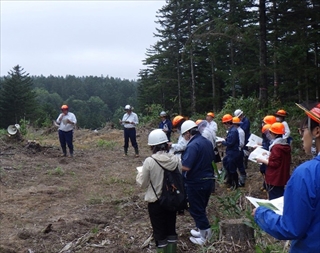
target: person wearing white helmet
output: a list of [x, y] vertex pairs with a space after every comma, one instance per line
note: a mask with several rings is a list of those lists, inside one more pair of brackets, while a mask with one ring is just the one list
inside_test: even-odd
[[173, 143], [169, 142], [169, 148], [170, 148], [169, 152], [172, 153], [173, 153], [179, 156], [183, 153], [187, 145], [188, 141], [189, 141], [188, 136], [182, 136], [181, 131], [181, 127], [184, 122], [185, 122], [185, 118], [183, 116], [179, 115], [178, 115], [172, 120], [172, 124], [174, 128], [176, 128], [178, 133], [180, 133], [177, 143]]
[[240, 118], [242, 125], [241, 123], [241, 127], [245, 133], [245, 143], [243, 148], [244, 158], [244, 168], [247, 169], [248, 161], [248, 154], [249, 156], [248, 148], [246, 145], [248, 142], [250, 135], [251, 135], [250, 130], [250, 123], [249, 119], [245, 116], [243, 111], [240, 109], [238, 109], [234, 111], [234, 117], [236, 117]]
[[[136, 180], [141, 188], [147, 189], [144, 200], [148, 202], [148, 210], [151, 223], [153, 230], [153, 235], [156, 242], [157, 252], [170, 252], [175, 253], [176, 251], [177, 238], [176, 227], [176, 211], [169, 211], [163, 208], [156, 197], [161, 195], [164, 175], [163, 169], [157, 164], [157, 162], [166, 169], [172, 171], [178, 167], [181, 171], [181, 165], [179, 157], [172, 154], [168, 153], [168, 140], [166, 134], [160, 129], [155, 129], [148, 135], [148, 144], [150, 147], [152, 152], [152, 156], [146, 158], [143, 164], [142, 172], [137, 174]], [[152, 186], [153, 184], [154, 190], [153, 190]], [[151, 186], [150, 182], [152, 182]], [[156, 191], [157, 196], [155, 194]]]
[[129, 144], [129, 138], [131, 142], [131, 143], [135, 150], [135, 156], [139, 158], [139, 152], [138, 145], [136, 139], [136, 126], [139, 122], [137, 114], [132, 111], [133, 107], [129, 105], [126, 105], [124, 109], [126, 113], [123, 116], [122, 120], [119, 120], [119, 123], [123, 125], [124, 129], [124, 156], [127, 156]]
[[158, 128], [162, 129], [166, 134], [169, 141], [170, 143], [172, 128], [172, 124], [170, 120], [169, 121], [168, 116], [166, 112], [164, 111], [163, 110], [160, 114], [161, 121]]
[[212, 237], [212, 232], [210, 224], [206, 214], [206, 209], [212, 190], [214, 187], [214, 172], [212, 164], [215, 157], [212, 143], [207, 139], [201, 135], [197, 128], [196, 123], [191, 120], [187, 120], [182, 124], [181, 129], [182, 135], [188, 135], [190, 139], [185, 151], [182, 156], [182, 169], [185, 181], [187, 194], [189, 203], [189, 211], [196, 224], [197, 230], [192, 229], [190, 239], [193, 244], [203, 245]]

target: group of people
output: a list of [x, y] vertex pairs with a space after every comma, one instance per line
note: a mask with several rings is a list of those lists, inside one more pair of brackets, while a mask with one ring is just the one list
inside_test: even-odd
[[[213, 162], [217, 161], [216, 148], [216, 133], [218, 129], [212, 112], [208, 113], [205, 120], [191, 121], [178, 114], [171, 122], [165, 112], [160, 112], [161, 121], [158, 129], [153, 130], [148, 137], [148, 144], [151, 149], [152, 155], [144, 160], [142, 171], [137, 175], [136, 180], [141, 187], [147, 189], [144, 200], [148, 202], [148, 211], [158, 252], [174, 253], [177, 249], [176, 217], [177, 212], [163, 209], [156, 198], [161, 195], [163, 180], [163, 170], [160, 165], [169, 170], [180, 169], [184, 179], [189, 205], [188, 209], [195, 222], [195, 229], [190, 230], [192, 244], [204, 245], [212, 236], [211, 226], [206, 214], [206, 210], [211, 193], [214, 188], [214, 177]], [[252, 214], [256, 223], [265, 231], [280, 240], [292, 240], [290, 252], [318, 252], [320, 245], [320, 112], [320, 102], [310, 109], [298, 104], [307, 116], [302, 122], [299, 131], [302, 139], [305, 152], [314, 156], [312, 160], [306, 162], [297, 167], [290, 177], [291, 151], [291, 144], [290, 129], [285, 119], [287, 115], [286, 111], [282, 109], [277, 111], [274, 115], [268, 115], [263, 118], [261, 129], [262, 133], [262, 147], [271, 152], [268, 159], [257, 158], [257, 162], [261, 163], [260, 170], [264, 177], [264, 187], [268, 192], [270, 200], [284, 195], [284, 207], [283, 214], [279, 215], [264, 206], [253, 209]], [[222, 122], [227, 131], [227, 136], [221, 143], [226, 149], [226, 154], [223, 159], [223, 166], [227, 173], [226, 182], [233, 188], [245, 185], [248, 152], [246, 145], [250, 135], [250, 122], [241, 109], [237, 109], [233, 115], [227, 114], [222, 117]], [[67, 145], [71, 158], [73, 155], [73, 130], [77, 121], [75, 115], [70, 112], [67, 105], [63, 105], [56, 121], [59, 126], [59, 138], [63, 156], [67, 156]], [[138, 123], [138, 118], [130, 105], [125, 105], [126, 112], [120, 122], [124, 128], [124, 155], [127, 155], [130, 139], [135, 151], [135, 155], [139, 156], [135, 127]], [[173, 127], [177, 129], [179, 136], [177, 143], [171, 143], [171, 135]], [[155, 191], [151, 188], [151, 181]]]

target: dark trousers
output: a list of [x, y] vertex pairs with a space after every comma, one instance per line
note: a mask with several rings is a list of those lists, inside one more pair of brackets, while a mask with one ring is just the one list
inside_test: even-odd
[[212, 179], [208, 179], [206, 180], [202, 180], [198, 182], [192, 183], [187, 183], [187, 187], [186, 188], [189, 204], [189, 209], [188, 209], [196, 224], [196, 227], [202, 230], [204, 230], [210, 228], [210, 224], [207, 217], [206, 213], [206, 209], [212, 190], [214, 182], [214, 180]]
[[246, 175], [246, 173], [244, 163], [244, 154], [242, 149], [239, 154], [237, 164], [240, 175]]
[[227, 154], [226, 155], [223, 159], [223, 164], [224, 170], [225, 168], [228, 173], [236, 173], [237, 171], [239, 161], [240, 151], [238, 152], [231, 152]]
[[132, 146], [136, 149], [138, 149], [138, 145], [136, 141], [136, 129], [134, 128], [124, 128], [124, 149], [127, 150], [129, 146], [129, 139], [130, 139]]
[[73, 155], [73, 130], [67, 132], [60, 130], [58, 131], [59, 137], [59, 139], [63, 154], [67, 155], [65, 154], [67, 153], [66, 149], [66, 146], [68, 146], [70, 154], [71, 155]]
[[156, 242], [157, 247], [160, 241], [161, 244], [161, 242], [166, 240], [168, 236], [176, 236], [176, 211], [169, 211], [164, 209], [160, 206], [159, 201], [157, 201], [152, 203], [148, 203], [148, 210], [151, 223], [153, 230], [153, 235]]
[[276, 186], [268, 185], [268, 184], [266, 185], [269, 197], [269, 201], [270, 200], [280, 197], [284, 195], [284, 186]]

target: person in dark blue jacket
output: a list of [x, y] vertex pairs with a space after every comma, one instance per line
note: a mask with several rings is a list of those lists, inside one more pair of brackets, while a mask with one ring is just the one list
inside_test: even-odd
[[171, 139], [172, 128], [172, 124], [171, 120], [169, 120], [167, 115], [166, 112], [162, 111], [160, 114], [161, 121], [158, 128], [162, 129], [166, 134], [169, 142], [171, 142], [171, 141], [170, 137]]
[[237, 163], [241, 162], [243, 162], [239, 160], [239, 156], [241, 155], [241, 148], [239, 148], [239, 133], [236, 127], [233, 125], [232, 120], [233, 119], [232, 115], [228, 114], [227, 114], [223, 116], [222, 121], [225, 127], [228, 131], [227, 137], [226, 137], [225, 141], [222, 142], [222, 145], [226, 146], [226, 155], [223, 159], [223, 166], [227, 173], [227, 179], [226, 184], [230, 185], [231, 189], [236, 189], [238, 186], [238, 175], [237, 168], [242, 166]]
[[244, 165], [244, 169], [246, 170], [248, 166], [248, 159], [249, 153], [248, 148], [246, 145], [248, 142], [249, 138], [251, 134], [250, 129], [250, 123], [249, 119], [245, 116], [243, 111], [240, 109], [238, 109], [234, 111], [234, 116], [240, 118], [242, 123], [241, 126], [241, 127], [245, 133], [245, 142], [243, 150], [244, 154], [243, 159]]
[[190, 139], [182, 156], [182, 169], [185, 181], [187, 195], [189, 203], [189, 211], [195, 222], [198, 230], [191, 229], [191, 235], [190, 239], [193, 244], [203, 245], [211, 238], [212, 234], [211, 226], [207, 217], [206, 210], [211, 193], [214, 186], [214, 172], [212, 164], [215, 157], [212, 143], [207, 139], [198, 131], [196, 123], [191, 120], [187, 120], [182, 124], [181, 129], [182, 135], [189, 135]]
[[301, 105], [297, 105], [306, 112], [308, 117], [303, 123], [299, 131], [302, 138], [304, 151], [308, 154], [312, 153], [315, 157], [313, 159], [302, 164], [295, 169], [288, 182], [284, 194], [284, 205], [283, 214], [279, 215], [265, 207], [254, 208], [252, 213], [257, 224], [265, 231], [279, 240], [291, 240], [290, 253], [317, 253], [320, 249], [320, 158], [320, 102], [310, 110]]

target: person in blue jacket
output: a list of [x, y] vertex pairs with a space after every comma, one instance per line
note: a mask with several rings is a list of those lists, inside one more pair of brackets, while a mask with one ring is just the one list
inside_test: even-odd
[[239, 133], [236, 127], [236, 126], [233, 125], [232, 121], [233, 117], [229, 114], [227, 114], [223, 116], [222, 121], [225, 127], [228, 131], [228, 133], [226, 139], [221, 144], [225, 146], [226, 146], [226, 155], [223, 159], [223, 166], [227, 173], [227, 184], [230, 185], [231, 189], [236, 189], [238, 186], [238, 175], [237, 168], [242, 166], [239, 162], [243, 163], [239, 159], [240, 154], [241, 156], [241, 148], [239, 148]]
[[171, 139], [172, 128], [172, 124], [170, 119], [168, 119], [167, 113], [164, 111], [163, 110], [160, 114], [161, 122], [160, 121], [159, 126], [158, 128], [163, 130], [167, 136], [169, 142], [171, 142], [171, 141], [170, 137]]
[[195, 244], [202, 245], [206, 243], [212, 237], [212, 230], [206, 212], [206, 208], [208, 204], [211, 193], [214, 186], [214, 172], [212, 164], [215, 157], [212, 143], [207, 139], [198, 131], [196, 123], [191, 120], [186, 120], [181, 127], [181, 135], [188, 135], [190, 140], [187, 145], [186, 149], [181, 158], [182, 164], [182, 169], [184, 177], [189, 205], [189, 212], [196, 224], [197, 230], [192, 229], [190, 232], [192, 236], [190, 238], [191, 242]]
[[305, 162], [296, 168], [288, 182], [284, 194], [284, 207], [283, 214], [279, 215], [265, 207], [259, 207], [253, 210], [252, 214], [256, 223], [265, 231], [279, 240], [291, 240], [290, 253], [315, 253], [320, 252], [320, 102], [310, 110], [301, 105], [298, 105], [308, 116], [299, 130], [303, 143], [303, 147], [307, 155], [311, 153], [315, 156], [312, 160]]

